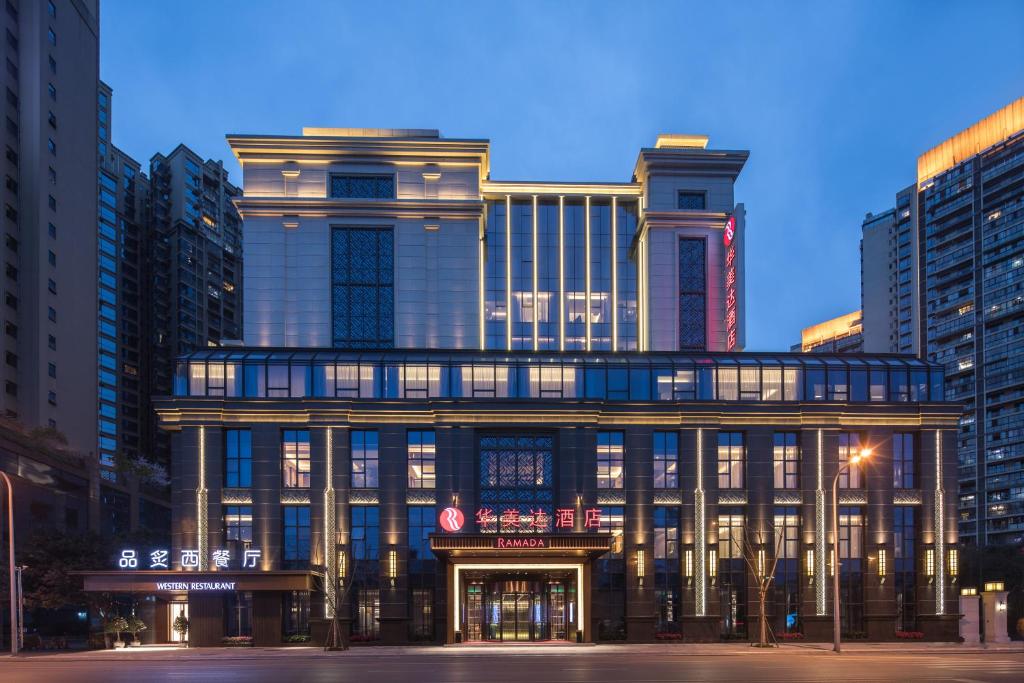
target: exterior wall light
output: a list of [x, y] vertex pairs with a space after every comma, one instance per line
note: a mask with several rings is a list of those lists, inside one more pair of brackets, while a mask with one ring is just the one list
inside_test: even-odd
[[757, 549], [757, 578], [762, 581], [765, 577], [766, 567], [766, 551], [762, 548]]
[[347, 574], [347, 551], [343, 548], [339, 548], [337, 551], [337, 576], [340, 586], [344, 586], [345, 579]]
[[977, 587], [965, 587], [961, 588], [960, 595], [965, 596], [977, 596]]
[[646, 554], [645, 549], [641, 546], [639, 546], [636, 551], [637, 574], [639, 586], [642, 587], [645, 579], [646, 561]]
[[387, 567], [388, 577], [390, 581], [390, 587], [395, 588], [398, 570], [398, 554], [396, 549], [392, 548], [388, 552], [388, 562]]
[[992, 582], [986, 582], [984, 585], [984, 592], [1000, 592], [1005, 590], [1005, 585], [1003, 581], [996, 581]]
[[830, 550], [829, 563], [829, 576], [834, 576], [836, 572], [836, 552], [834, 548]]
[[717, 549], [713, 548], [708, 550], [708, 574], [713, 583], [717, 576], [718, 562], [717, 563], [718, 557]]
[[948, 551], [948, 574], [954, 581], [958, 578], [959, 572], [959, 554], [957, 548], [950, 548]]
[[686, 578], [692, 581], [694, 574], [694, 559], [693, 550], [688, 548], [684, 550], [683, 559], [683, 573]]
[[935, 564], [935, 548], [927, 548], [925, 551], [925, 575], [929, 578], [929, 582], [934, 581], [936, 567]]
[[813, 548], [805, 549], [805, 573], [812, 583], [815, 576], [815, 552]]
[[888, 572], [887, 553], [887, 549], [881, 546], [878, 550], [878, 562], [877, 569], [880, 580], [884, 583]]

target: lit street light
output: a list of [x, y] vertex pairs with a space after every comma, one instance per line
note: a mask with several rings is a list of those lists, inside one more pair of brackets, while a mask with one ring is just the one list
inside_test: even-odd
[[869, 448], [863, 448], [857, 453], [852, 455], [844, 464], [840, 466], [833, 479], [832, 490], [833, 514], [832, 524], [833, 546], [833, 601], [834, 643], [833, 650], [837, 653], [841, 651], [840, 632], [841, 627], [840, 592], [840, 561], [838, 527], [838, 482], [842, 473], [870, 457], [873, 451]]

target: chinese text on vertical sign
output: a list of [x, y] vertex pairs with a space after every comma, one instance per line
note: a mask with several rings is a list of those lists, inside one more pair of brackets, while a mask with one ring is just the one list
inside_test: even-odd
[[735, 216], [730, 216], [726, 222], [723, 234], [723, 240], [726, 248], [725, 265], [725, 294], [726, 298], [725, 315], [725, 324], [727, 336], [726, 351], [733, 351], [737, 343], [737, 308], [736, 285], [736, 247], [734, 239], [735, 235]]

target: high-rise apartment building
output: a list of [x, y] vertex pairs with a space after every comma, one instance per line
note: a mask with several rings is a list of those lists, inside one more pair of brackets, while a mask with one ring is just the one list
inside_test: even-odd
[[2, 403], [4, 416], [29, 428], [52, 427], [64, 435], [75, 452], [97, 454], [97, 352], [96, 337], [97, 301], [86, 293], [95, 291], [97, 240], [95, 230], [85, 229], [85, 217], [97, 215], [97, 161], [98, 3], [94, 0], [80, 2], [5, 0], [2, 21], [6, 32], [4, 84], [5, 96], [3, 219], [4, 239], [4, 349]]
[[791, 346], [791, 351], [800, 352], [833, 353], [859, 353], [864, 351], [864, 342], [861, 310], [850, 313], [804, 328], [801, 332], [801, 342]]
[[[1020, 544], [1024, 539], [1024, 385], [1022, 330], [1024, 326], [1024, 97], [919, 156], [916, 184], [899, 192], [888, 227], [881, 226], [889, 212], [865, 223], [862, 249], [865, 334], [867, 350], [887, 339], [892, 351], [914, 350], [928, 360], [945, 365], [947, 398], [965, 404], [959, 432], [960, 523], [962, 540], [980, 544]], [[886, 285], [881, 286], [877, 269], [882, 262], [888, 266]]]
[[[170, 154], [155, 154], [150, 161], [151, 217], [148, 248], [151, 286], [148, 331], [149, 386], [153, 395], [170, 394], [175, 357], [205, 347], [242, 339], [242, 220], [232, 201], [242, 192], [229, 182], [227, 172], [220, 161], [204, 160], [185, 145], [178, 145]], [[168, 455], [167, 435], [156, 430], [152, 414], [147, 416], [153, 458], [166, 464]]]

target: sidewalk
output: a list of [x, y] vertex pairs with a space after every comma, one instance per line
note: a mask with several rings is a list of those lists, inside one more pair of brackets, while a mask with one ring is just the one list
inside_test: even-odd
[[344, 657], [355, 658], [389, 656], [448, 657], [466, 657], [508, 655], [535, 657], [573, 655], [594, 656], [642, 654], [675, 657], [702, 656], [753, 656], [802, 655], [811, 656], [874, 655], [923, 655], [1024, 654], [1024, 642], [1014, 641], [1008, 644], [974, 645], [909, 642], [874, 643], [852, 642], [842, 644], [842, 654], [833, 654], [831, 643], [786, 643], [777, 648], [763, 649], [735, 643], [683, 644], [679, 643], [568, 645], [554, 647], [544, 644], [428, 646], [358, 646], [346, 651], [325, 652], [321, 648], [301, 646], [228, 648], [186, 648], [170, 645], [156, 645], [114, 650], [74, 651], [45, 651], [20, 653], [17, 658], [32, 659], [58, 659], [64, 662], [81, 661], [116, 660], [169, 661], [212, 659], [220, 661], [237, 659], [280, 658], [321, 658]]

